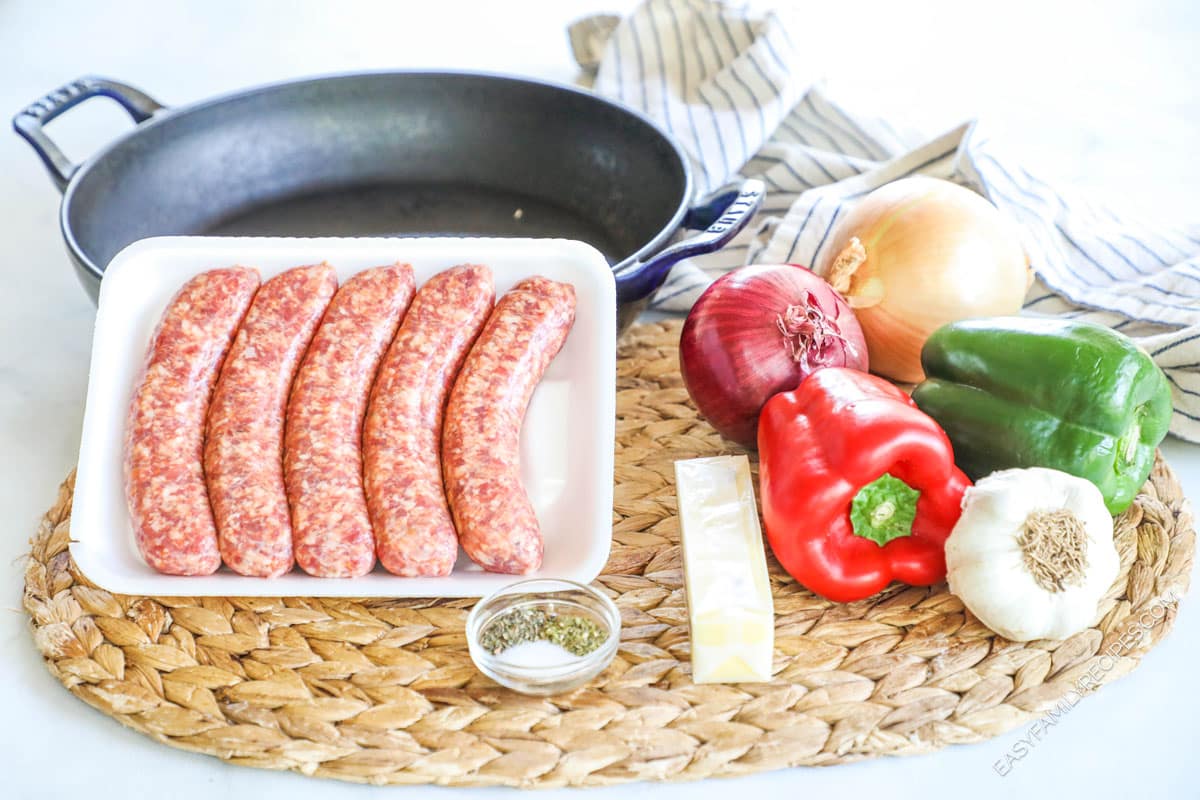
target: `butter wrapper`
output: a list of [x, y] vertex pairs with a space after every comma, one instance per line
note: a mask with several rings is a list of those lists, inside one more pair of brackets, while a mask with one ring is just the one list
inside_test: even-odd
[[691, 640], [692, 678], [695, 683], [731, 683], [768, 681], [771, 677], [774, 637], [774, 609], [748, 459], [745, 455], [675, 461], [675, 470]]

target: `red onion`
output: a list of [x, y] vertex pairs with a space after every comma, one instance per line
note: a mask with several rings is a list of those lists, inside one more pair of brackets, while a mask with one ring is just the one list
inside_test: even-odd
[[868, 353], [861, 328], [846, 302], [822, 279], [802, 266], [786, 265], [750, 265], [723, 275], [700, 296], [689, 314], [682, 331], [679, 360], [686, 389], [700, 412], [722, 436], [749, 448], [755, 447], [758, 417], [765, 402], [775, 394], [796, 388], [806, 376], [825, 366], [848, 367], [864, 371], [868, 370]]

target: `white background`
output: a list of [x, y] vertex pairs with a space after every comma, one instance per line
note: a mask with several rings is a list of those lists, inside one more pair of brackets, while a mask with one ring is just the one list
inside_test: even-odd
[[[1162, 219], [1200, 221], [1200, 101], [1200, 8], [1188, 0], [1073, 3], [1011, 0], [994, 5], [952, 2], [806, 3], [801, 36], [834, 97], [934, 134], [969, 116], [985, 116], [1035, 175], [1079, 186]], [[294, 798], [503, 796], [508, 790], [367, 788], [225, 765], [214, 759], [169, 749], [126, 729], [74, 699], [48, 675], [32, 643], [20, 602], [26, 541], [76, 457], [94, 310], [75, 281], [57, 233], [57, 196], [31, 151], [12, 134], [0, 136], [0, 453], [0, 710], [0, 765], [5, 797], [148, 797], [215, 798], [284, 795]], [[350, 2], [63, 2], [0, 0], [0, 113], [7, 115], [68, 80], [91, 72], [131, 82], [167, 104], [180, 104], [250, 84], [307, 74], [368, 68], [435, 66], [505, 71], [570, 82], [576, 75], [564, 32], [565, 23], [590, 11], [631, 8], [629, 0]], [[1199, 716], [1200, 600], [1186, 599], [1173, 634], [1132, 674], [1078, 705], [1003, 779], [991, 767], [1018, 741], [1019, 731], [980, 745], [951, 748], [928, 756], [779, 772], [732, 780], [652, 787], [656, 797], [713, 798], [729, 794], [908, 797], [1093, 796], [1194, 797], [1200, 795], [1193, 730]], [[81, 158], [129, 125], [114, 105], [92, 102], [50, 127], [71, 154]], [[1200, 448], [1169, 441], [1166, 449], [1192, 497], [1200, 497]], [[587, 797], [633, 797], [647, 786], [590, 791]]]

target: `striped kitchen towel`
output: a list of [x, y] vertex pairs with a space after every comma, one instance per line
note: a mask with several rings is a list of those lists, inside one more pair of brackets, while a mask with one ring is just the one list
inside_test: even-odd
[[929, 142], [897, 131], [882, 120], [851, 115], [810, 82], [811, 70], [789, 30], [796, 30], [781, 12], [759, 11], [709, 0], [648, 0], [625, 19], [608, 16], [589, 18], [571, 27], [571, 40], [581, 67], [594, 73], [594, 90], [642, 111], [673, 134], [692, 159], [699, 195], [740, 176], [762, 178], [769, 189], [762, 214], [727, 249], [680, 264], [654, 298], [653, 308], [683, 312], [720, 273], [750, 262], [814, 264], [838, 218], [862, 195], [889, 181], [917, 173], [952, 180], [980, 193], [1020, 224], [1036, 279], [1026, 299], [1025, 313], [1065, 316], [1105, 324], [1132, 337], [1154, 357], [1171, 383], [1175, 412], [1170, 431], [1183, 438], [1200, 443], [1200, 225], [1176, 229], [1145, 225], [1046, 184], [1011, 161], [978, 123], [967, 123]]

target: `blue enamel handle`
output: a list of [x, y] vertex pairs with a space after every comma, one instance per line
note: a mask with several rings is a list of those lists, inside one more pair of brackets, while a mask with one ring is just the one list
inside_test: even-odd
[[734, 238], [750, 221], [761, 205], [764, 197], [764, 184], [758, 179], [746, 179], [733, 187], [720, 190], [690, 209], [684, 223], [688, 228], [703, 228], [702, 232], [662, 250], [642, 263], [634, 263], [615, 274], [618, 303], [628, 303], [643, 299], [662, 286], [673, 266], [682, 260], [718, 250]]
[[64, 85], [31, 104], [15, 116], [12, 122], [14, 130], [30, 144], [43, 162], [57, 188], [62, 192], [79, 167], [45, 134], [44, 125], [85, 100], [99, 96], [109, 97], [119, 103], [137, 123], [144, 122], [164, 107], [143, 92], [125, 84], [105, 78], [88, 76]]

